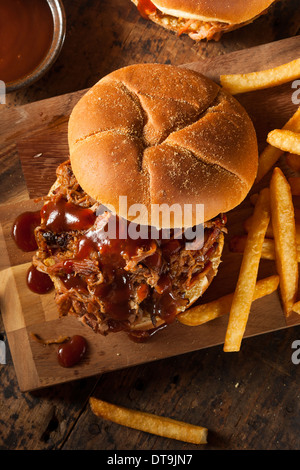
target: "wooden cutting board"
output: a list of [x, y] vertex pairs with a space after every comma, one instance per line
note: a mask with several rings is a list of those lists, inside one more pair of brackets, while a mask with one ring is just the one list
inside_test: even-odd
[[[0, 150], [3, 167], [0, 178], [3, 196], [0, 208], [0, 291], [1, 311], [20, 389], [26, 391], [32, 390], [193, 351], [223, 343], [228, 320], [227, 316], [198, 327], [187, 327], [176, 322], [155, 335], [146, 343], [135, 343], [122, 333], [112, 334], [107, 337], [98, 336], [73, 317], [59, 319], [53, 297], [53, 292], [43, 296], [36, 295], [27, 288], [25, 280], [27, 270], [30, 266], [32, 254], [19, 252], [11, 238], [11, 227], [17, 215], [26, 210], [32, 210], [41, 206], [33, 199], [47, 193], [55, 178], [55, 170], [59, 163], [68, 158], [67, 134], [68, 118], [72, 108], [86, 90], [77, 92], [26, 105], [18, 108], [0, 108], [1, 135]], [[248, 72], [282, 64], [300, 57], [300, 36], [223, 56], [205, 61], [184, 65], [205, 74], [218, 82], [220, 73]], [[237, 96], [252, 118], [256, 129], [260, 149], [264, 147], [267, 132], [284, 124], [295, 111], [297, 106], [292, 103], [292, 92], [291, 83], [271, 89]], [[242, 204], [228, 214], [228, 231], [219, 274], [201, 300], [205, 302], [234, 291], [242, 255], [231, 253], [228, 248], [228, 242], [233, 235], [243, 233], [243, 222], [253, 210], [248, 196]], [[278, 291], [253, 303], [245, 337], [257, 335], [300, 324], [300, 316], [294, 314], [287, 323], [284, 317]], [[44, 346], [32, 339], [31, 333], [38, 334], [44, 339], [81, 334], [88, 340], [88, 351], [83, 361], [75, 367], [67, 369], [58, 364], [56, 356], [56, 345]], [[275, 273], [274, 262], [261, 260], [259, 279]], [[15, 171], [8, 176], [5, 171], [5, 162], [13, 161]], [[261, 183], [253, 188], [253, 193], [268, 183], [270, 174]], [[287, 174], [287, 169], [282, 158], [280, 164]]]

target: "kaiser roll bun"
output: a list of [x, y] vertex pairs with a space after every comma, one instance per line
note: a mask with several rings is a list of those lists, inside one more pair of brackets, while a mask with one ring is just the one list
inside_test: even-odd
[[[175, 210], [166, 224], [157, 213], [150, 217], [152, 206], [165, 204], [182, 209], [189, 207], [192, 215], [187, 225], [192, 226], [197, 223], [198, 204], [204, 204], [204, 220], [208, 221], [223, 212], [228, 212], [244, 200], [256, 177], [258, 158], [257, 139], [251, 119], [238, 101], [212, 81], [200, 74], [186, 68], [157, 64], [136, 64], [114, 71], [100, 80], [76, 103], [69, 120], [68, 135], [71, 165], [75, 176], [84, 191], [120, 216], [140, 224], [166, 228], [185, 227], [181, 211]], [[120, 196], [126, 196], [126, 204], [120, 203]], [[141, 209], [129, 213], [131, 207]]]

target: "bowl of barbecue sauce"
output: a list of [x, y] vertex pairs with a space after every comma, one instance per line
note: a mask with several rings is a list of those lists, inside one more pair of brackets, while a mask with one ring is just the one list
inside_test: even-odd
[[57, 58], [61, 50], [65, 36], [66, 26], [65, 11], [61, 0], [0, 0], [0, 80], [4, 82], [8, 93], [32, 84], [44, 75], [50, 68]]

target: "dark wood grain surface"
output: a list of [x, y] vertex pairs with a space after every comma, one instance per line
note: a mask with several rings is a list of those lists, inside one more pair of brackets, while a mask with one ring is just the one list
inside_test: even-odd
[[[1, 381], [0, 392], [0, 450], [78, 449], [91, 450], [191, 450], [199, 447], [150, 435], [122, 427], [95, 417], [89, 408], [88, 399], [91, 395], [122, 405], [175, 418], [208, 427], [209, 431], [208, 445], [199, 449], [228, 450], [263, 449], [300, 450], [300, 415], [299, 394], [300, 366], [292, 362], [293, 342], [300, 339], [300, 327], [293, 328], [246, 339], [239, 353], [225, 354], [219, 346], [143, 365], [29, 393], [21, 393], [18, 386], [13, 363], [7, 347], [6, 363], [0, 366]], [[269, 13], [243, 29], [227, 34], [220, 42], [196, 43], [184, 36], [180, 37], [142, 19], [129, 0], [64, 0], [67, 17], [67, 37], [61, 54], [53, 68], [38, 82], [27, 89], [10, 94], [6, 100], [12, 114], [13, 107], [89, 87], [103, 75], [124, 65], [139, 62], [154, 62], [180, 64], [207, 58], [293, 36], [299, 34], [300, 12], [298, 0], [282, 0]], [[1, 152], [1, 202], [22, 200], [27, 191], [15, 149], [9, 142], [0, 142], [5, 151]], [[6, 340], [0, 316], [0, 340]]]

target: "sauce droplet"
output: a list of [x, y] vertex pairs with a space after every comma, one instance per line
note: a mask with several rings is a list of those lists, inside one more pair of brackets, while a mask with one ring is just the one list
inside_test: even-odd
[[26, 211], [18, 216], [14, 222], [12, 229], [12, 237], [19, 249], [25, 252], [33, 251], [37, 249], [37, 245], [34, 233], [35, 228], [40, 224], [41, 220], [40, 215], [40, 211]]
[[96, 217], [95, 213], [91, 210], [80, 206], [62, 199], [56, 202], [52, 201], [46, 203], [41, 210], [41, 216], [44, 221], [46, 228], [56, 233], [75, 230], [86, 230], [94, 224]]
[[44, 273], [40, 271], [33, 265], [28, 269], [27, 274], [26, 282], [27, 280], [27, 285], [32, 292], [39, 294], [45, 294], [51, 291], [54, 286], [52, 281], [48, 274]]
[[74, 335], [70, 340], [60, 345], [57, 351], [57, 357], [59, 364], [63, 367], [71, 367], [77, 364], [81, 360], [85, 353], [87, 348], [87, 343], [84, 337], [80, 335]]

